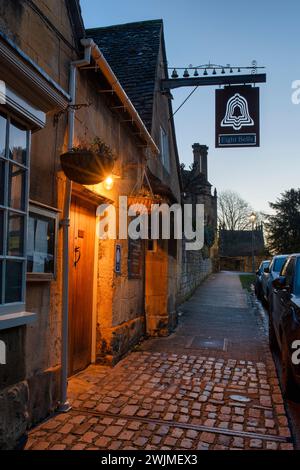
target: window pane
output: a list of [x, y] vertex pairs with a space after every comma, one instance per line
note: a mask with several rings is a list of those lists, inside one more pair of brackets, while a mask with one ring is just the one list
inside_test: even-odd
[[6, 125], [7, 123], [6, 118], [0, 115], [0, 156], [5, 156], [6, 138]]
[[56, 220], [32, 213], [31, 212], [28, 223], [28, 234], [27, 257], [27, 271], [33, 273], [54, 273], [55, 238], [55, 221]]
[[24, 210], [25, 206], [25, 172], [26, 171], [15, 165], [11, 164], [9, 166], [9, 176], [8, 199], [8, 203], [9, 207], [20, 210]]
[[0, 255], [3, 255], [3, 249], [4, 231], [4, 211], [2, 210], [0, 210]]
[[9, 142], [10, 158], [22, 164], [26, 164], [26, 156], [27, 138], [27, 134], [26, 130], [21, 128], [19, 125], [11, 123], [9, 131]]
[[0, 205], [4, 205], [4, 192], [5, 174], [5, 162], [4, 160], [0, 158]]
[[273, 271], [274, 270], [276, 272], [280, 272], [286, 260], [286, 258], [277, 258], [274, 263]]
[[20, 256], [20, 257], [24, 256], [24, 217], [9, 212], [8, 227], [8, 256]]
[[6, 283], [5, 290], [5, 303], [22, 302], [22, 290], [23, 268], [23, 262], [8, 261], [7, 259], [6, 264], [6, 272], [5, 279]]

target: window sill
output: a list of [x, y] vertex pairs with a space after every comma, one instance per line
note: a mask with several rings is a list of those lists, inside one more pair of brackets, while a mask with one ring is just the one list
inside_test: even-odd
[[0, 315], [0, 330], [8, 329], [33, 323], [36, 319], [38, 314], [26, 312], [19, 312], [17, 313], [12, 313]]

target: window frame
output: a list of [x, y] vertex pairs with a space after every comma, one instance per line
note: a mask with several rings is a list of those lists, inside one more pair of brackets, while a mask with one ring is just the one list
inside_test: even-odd
[[[4, 197], [3, 204], [0, 204], [0, 208], [3, 212], [3, 254], [0, 254], [1, 267], [2, 271], [2, 284], [0, 304], [0, 317], [9, 314], [17, 314], [25, 311], [26, 299], [26, 270], [27, 258], [26, 254], [27, 250], [27, 232], [30, 176], [30, 159], [31, 131], [29, 125], [14, 114], [6, 110], [1, 110], [1, 116], [6, 119], [5, 151], [4, 155], [0, 157], [1, 161], [4, 162]], [[22, 263], [22, 274], [21, 297], [21, 301], [7, 303], [5, 300], [6, 274], [6, 261], [17, 261]], [[24, 198], [23, 209], [17, 209], [9, 206], [9, 171], [10, 165], [18, 166], [25, 173], [23, 193], [22, 197]], [[9, 214], [15, 214], [23, 217], [23, 243], [22, 250], [23, 256], [14, 256], [8, 255], [8, 232]], [[21, 163], [10, 158], [10, 139], [11, 125], [18, 125], [23, 128], [26, 133], [26, 154], [25, 163]]]
[[[46, 273], [28, 272], [27, 270], [26, 277], [27, 281], [42, 281], [47, 282], [51, 281], [56, 280], [57, 276], [57, 260], [58, 244], [59, 222], [59, 210], [51, 207], [46, 206], [37, 202], [29, 200], [28, 221], [31, 213], [49, 219], [54, 220], [55, 225], [54, 232], [54, 259], [53, 264], [54, 268], [52, 273]], [[26, 254], [28, 260], [28, 251]]]
[[163, 126], [160, 126], [160, 151], [161, 161], [164, 168], [169, 175], [170, 173], [170, 163], [171, 165], [170, 158], [170, 148], [169, 137], [168, 132], [166, 132]]
[[300, 297], [300, 257], [297, 257], [296, 260], [295, 272], [294, 281], [294, 287], [293, 292], [296, 297]]

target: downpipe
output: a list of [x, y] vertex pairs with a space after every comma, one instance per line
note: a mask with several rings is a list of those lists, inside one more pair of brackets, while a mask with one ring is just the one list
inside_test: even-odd
[[[68, 335], [69, 313], [69, 239], [70, 217], [72, 186], [72, 182], [67, 177], [65, 187], [63, 217], [61, 224], [63, 231], [63, 268], [62, 291], [62, 328], [61, 335], [62, 339], [61, 356], [61, 391], [58, 411], [63, 412], [67, 412], [72, 408], [67, 398], [68, 376]], [[68, 150], [72, 149], [74, 145], [75, 115], [75, 110], [73, 106], [76, 104], [76, 93], [77, 71], [80, 67], [89, 65], [91, 61], [91, 53], [93, 41], [89, 39], [83, 39], [81, 42], [85, 49], [84, 54], [84, 59], [71, 62], [70, 66], [69, 87], [69, 92], [71, 99], [68, 111]]]

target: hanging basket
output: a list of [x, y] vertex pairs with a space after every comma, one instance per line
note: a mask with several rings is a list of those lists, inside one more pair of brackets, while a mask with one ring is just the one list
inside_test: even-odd
[[85, 185], [91, 185], [100, 183], [112, 172], [114, 164], [114, 159], [110, 156], [87, 150], [72, 150], [65, 153], [60, 156], [62, 168], [66, 176], [72, 181]]
[[154, 204], [159, 204], [162, 202], [161, 198], [160, 198], [156, 196], [149, 196], [136, 195], [132, 196], [128, 196], [128, 206], [135, 206], [137, 212], [143, 213], [147, 211], [149, 214], [151, 211], [153, 203]]

